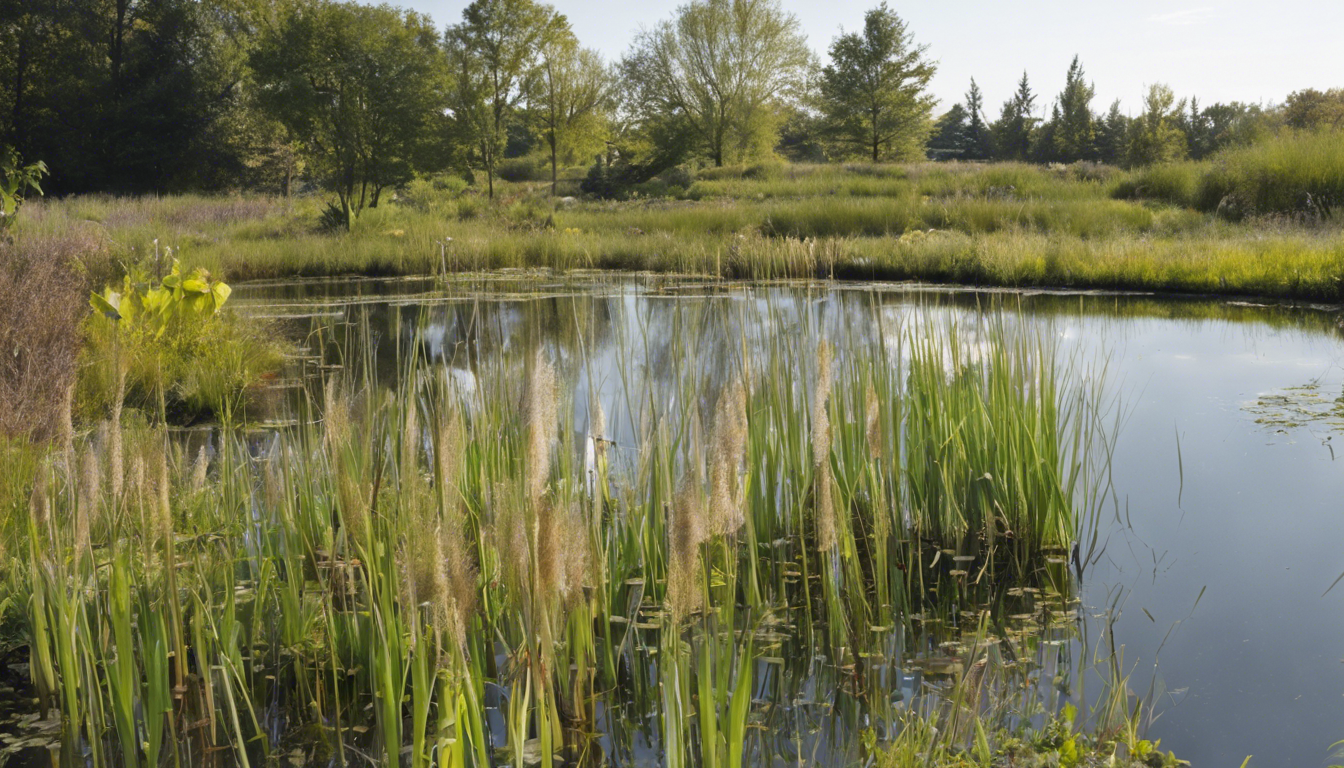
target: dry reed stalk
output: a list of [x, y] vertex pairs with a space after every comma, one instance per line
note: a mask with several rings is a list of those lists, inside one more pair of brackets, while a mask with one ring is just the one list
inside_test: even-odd
[[95, 520], [100, 489], [99, 463], [93, 450], [85, 448], [81, 458], [81, 469], [76, 512], [74, 545], [77, 556], [89, 550], [91, 545], [91, 528]]
[[674, 623], [683, 617], [699, 609], [703, 603], [703, 592], [700, 588], [700, 546], [708, 535], [704, 525], [702, 493], [693, 473], [688, 471], [680, 481], [669, 512], [668, 535], [669, 539], [666, 602]]
[[454, 408], [449, 407], [441, 418], [436, 436], [435, 457], [440, 488], [441, 513], [445, 521], [456, 521], [462, 504], [460, 488], [462, 466], [466, 443], [465, 427], [460, 412]]
[[817, 380], [812, 401], [811, 417], [813, 461], [817, 471], [815, 483], [816, 503], [816, 524], [818, 549], [823, 552], [832, 550], [836, 544], [836, 522], [832, 487], [834, 483], [830, 461], [832, 432], [828, 406], [832, 385], [832, 352], [829, 344], [824, 340], [819, 343], [817, 351]]
[[745, 389], [740, 380], [735, 380], [720, 395], [715, 412], [712, 440], [709, 453], [710, 469], [710, 494], [709, 511], [713, 533], [720, 535], [729, 535], [737, 532], [745, 522], [742, 506], [740, 471], [746, 457], [747, 426]]
[[191, 487], [192, 493], [199, 493], [204, 490], [208, 475], [209, 463], [206, 446], [202, 445], [199, 450], [196, 459], [193, 464], [193, 468], [191, 482]]
[[823, 461], [819, 468], [816, 483], [817, 504], [816, 515], [816, 524], [818, 547], [819, 551], [826, 552], [831, 551], [837, 545], [836, 532], [836, 516], [834, 506], [833, 488], [834, 483], [830, 461]]
[[557, 408], [557, 386], [555, 370], [546, 359], [542, 350], [538, 349], [527, 384], [524, 410], [527, 441], [525, 466], [528, 500], [533, 505], [538, 504], [545, 493], [549, 478], [552, 443], [555, 437], [558, 423]]

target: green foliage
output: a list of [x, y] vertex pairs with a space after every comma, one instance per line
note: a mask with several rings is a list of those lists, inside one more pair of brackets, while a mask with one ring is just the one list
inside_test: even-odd
[[801, 90], [812, 57], [795, 16], [784, 11], [777, 0], [695, 0], [677, 9], [675, 17], [639, 34], [621, 65], [621, 74], [630, 92], [629, 107], [648, 130], [658, 131], [660, 126], [682, 125], [694, 135], [696, 146], [716, 167], [737, 160], [756, 159], [769, 154], [775, 145], [785, 102]]
[[249, 60], [259, 87], [258, 101], [265, 111], [302, 142], [313, 171], [337, 197], [343, 223], [348, 229], [366, 206], [377, 207], [383, 190], [410, 181], [439, 107], [441, 66], [437, 32], [428, 18], [410, 11], [326, 1], [297, 6], [263, 34]]
[[1131, 167], [1160, 164], [1184, 159], [1188, 151], [1185, 135], [1180, 127], [1180, 120], [1185, 107], [1185, 101], [1178, 102], [1170, 88], [1161, 84], [1153, 84], [1144, 98], [1144, 112], [1129, 125], [1125, 161]]
[[1066, 75], [1066, 84], [1058, 99], [1058, 117], [1054, 120], [1053, 139], [1054, 159], [1066, 163], [1093, 158], [1096, 138], [1091, 103], [1096, 89], [1084, 80], [1085, 76], [1079, 58], [1075, 56]]
[[1013, 96], [1004, 103], [1000, 117], [993, 127], [994, 142], [996, 151], [996, 159], [1025, 161], [1030, 157], [1034, 136], [1040, 119], [1033, 115], [1036, 96], [1031, 89], [1025, 70]]
[[200, 268], [185, 273], [175, 261], [171, 272], [158, 283], [126, 277], [120, 287], [91, 295], [90, 303], [95, 312], [86, 325], [84, 358], [79, 385], [80, 408], [90, 416], [115, 408], [119, 392], [130, 405], [152, 412], [162, 412], [171, 420], [185, 424], [207, 415], [231, 413], [246, 404], [245, 390], [279, 368], [279, 345], [262, 326], [220, 312], [232, 293], [230, 287]]
[[[490, 199], [494, 198], [495, 169], [502, 158], [510, 131], [518, 117], [517, 112], [539, 76], [538, 67], [539, 53], [544, 43], [564, 36], [569, 23], [551, 7], [529, 0], [475, 0], [463, 12], [463, 21], [448, 30], [445, 36], [445, 47], [451, 75], [449, 111], [458, 142], [472, 153], [486, 173]], [[559, 108], [559, 98], [552, 87], [551, 98]]]
[[927, 46], [917, 46], [907, 24], [884, 3], [866, 12], [863, 32], [844, 34], [835, 39], [830, 48], [831, 63], [822, 70], [820, 84], [821, 107], [828, 119], [828, 130], [847, 152], [869, 157], [872, 161], [908, 159], [919, 156], [929, 132], [931, 111], [935, 100], [926, 88], [936, 71], [936, 64], [927, 58]]
[[609, 105], [612, 88], [610, 75], [598, 52], [582, 49], [566, 23], [551, 25], [541, 45], [542, 55], [535, 86], [529, 100], [550, 153], [552, 195], [556, 194], [559, 166], [562, 159], [571, 164], [581, 157], [588, 157], [601, 149], [600, 140], [604, 128], [603, 111]]
[[1316, 224], [1328, 220], [1344, 199], [1344, 147], [1336, 131], [1324, 130], [1312, 132], [1286, 132], [1253, 145], [1226, 149], [1208, 161], [1179, 163], [1137, 169], [1115, 187], [1114, 196], [1122, 198], [1159, 200], [1218, 214], [1232, 220], [1258, 216], [1285, 216]]
[[214, 316], [227, 301], [233, 290], [226, 283], [212, 278], [205, 270], [199, 268], [189, 274], [183, 275], [179, 261], [174, 260], [170, 272], [157, 286], [147, 283], [133, 283], [129, 275], [125, 277], [121, 292], [108, 287], [102, 294], [93, 293], [89, 303], [96, 313], [113, 322], [126, 333], [139, 334], [150, 334], [159, 339], [168, 329], [178, 327], [195, 317]]
[[41, 180], [47, 173], [46, 165], [40, 161], [24, 166], [17, 152], [13, 147], [0, 145], [0, 235], [4, 234], [12, 225], [26, 194], [30, 190], [42, 195]]

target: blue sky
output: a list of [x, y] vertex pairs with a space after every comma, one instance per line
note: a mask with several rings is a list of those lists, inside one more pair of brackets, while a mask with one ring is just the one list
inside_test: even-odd
[[[972, 75], [979, 83], [993, 112], [1007, 98], [1025, 68], [1039, 97], [1038, 106], [1045, 110], [1062, 86], [1070, 59], [1077, 52], [1098, 92], [1093, 108], [1100, 111], [1118, 98], [1126, 112], [1137, 112], [1147, 84], [1164, 81], [1181, 96], [1196, 95], [1204, 104], [1219, 101], [1280, 102], [1293, 89], [1344, 87], [1344, 0], [1196, 0], [1192, 2], [1064, 0], [932, 0], [889, 2], [941, 66], [932, 86], [943, 110], [960, 100]], [[619, 58], [638, 29], [669, 17], [682, 0], [551, 0], [552, 5], [568, 16], [583, 45], [597, 49], [609, 59]], [[798, 17], [813, 49], [824, 59], [827, 46], [840, 29], [859, 29], [864, 12], [878, 0], [782, 0], [783, 6]], [[469, 0], [389, 0], [431, 15], [440, 26], [458, 21]]]

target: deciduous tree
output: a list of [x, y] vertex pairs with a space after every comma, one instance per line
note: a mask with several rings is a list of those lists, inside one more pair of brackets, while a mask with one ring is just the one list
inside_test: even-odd
[[261, 106], [303, 141], [313, 169], [338, 198], [341, 222], [349, 227], [365, 206], [377, 206], [383, 189], [412, 179], [419, 146], [430, 134], [429, 126], [442, 105], [442, 62], [437, 33], [427, 16], [386, 6], [373, 7], [350, 3], [321, 2], [298, 7], [262, 38], [251, 57]]
[[771, 151], [777, 137], [782, 103], [798, 92], [812, 59], [796, 17], [783, 11], [777, 0], [694, 0], [676, 10], [676, 17], [640, 34], [622, 65], [622, 74], [630, 79], [635, 93], [630, 105], [649, 131], [664, 122], [683, 123], [695, 134], [699, 145], [717, 167], [732, 156], [743, 158]]

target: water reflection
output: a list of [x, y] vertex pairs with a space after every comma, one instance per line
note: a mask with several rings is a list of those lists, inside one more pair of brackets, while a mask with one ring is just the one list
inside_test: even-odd
[[[1268, 393], [1320, 378], [1324, 391], [1340, 391], [1342, 350], [1334, 311], [1189, 299], [929, 290], [898, 286], [726, 285], [651, 277], [624, 280], [495, 276], [441, 286], [428, 281], [370, 281], [239, 287], [239, 304], [304, 328], [307, 357], [295, 363], [295, 375], [317, 375], [323, 365], [360, 365], [365, 359], [340, 359], [337, 349], [356, 349], [386, 379], [395, 378], [410, 350], [445, 368], [464, 388], [478, 387], [483, 369], [521, 372], [535, 344], [548, 346], [574, 386], [567, 399], [576, 425], [588, 425], [590, 402], [600, 402], [620, 456], [632, 454], [650, 405], [627, 400], [626, 393], [650, 391], [665, 402], [684, 395], [676, 383], [693, 365], [700, 408], [707, 413], [727, 372], [772, 350], [792, 347], [804, 356], [824, 334], [843, 357], [847, 346], [876, 342], [900, 356], [900, 330], [922, 322], [951, 323], [974, 329], [990, 308], [1005, 308], [1014, 327], [1058, 336], [1066, 346], [1106, 360], [1126, 415], [1112, 461], [1111, 498], [1101, 556], [1062, 605], [1048, 609], [1027, 600], [1013, 614], [1036, 634], [1020, 685], [1034, 687], [1044, 702], [1086, 696], [1089, 665], [1102, 641], [1120, 645], [1133, 690], [1158, 704], [1151, 735], [1196, 765], [1240, 764], [1245, 755], [1260, 755], [1268, 764], [1323, 765], [1327, 746], [1342, 735], [1337, 718], [1344, 668], [1332, 639], [1344, 628], [1344, 590], [1321, 596], [1344, 568], [1338, 549], [1344, 479], [1327, 448], [1303, 432], [1278, 434], [1257, 424], [1242, 406]], [[757, 665], [756, 757], [782, 762], [830, 755], [854, 743], [833, 733], [836, 711], [872, 708], [877, 692], [889, 706], [909, 701], [957, 669], [962, 617], [933, 615], [912, 634], [892, 629], [881, 639], [882, 657], [852, 668], [822, 665], [797, 631], [780, 632]], [[660, 748], [647, 697], [604, 702], [598, 716], [601, 749], [614, 763], [654, 763]], [[650, 639], [631, 650], [632, 661], [656, 665]], [[994, 632], [1005, 638], [1026, 630], [1007, 624]], [[795, 629], [806, 622], [783, 615], [778, 621]], [[646, 668], [642, 684], [654, 686], [658, 673]], [[1057, 612], [1059, 621], [1040, 628], [1039, 618]], [[364, 326], [375, 330], [367, 339], [351, 337]]]

